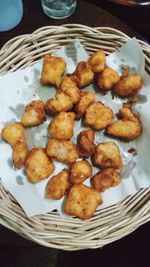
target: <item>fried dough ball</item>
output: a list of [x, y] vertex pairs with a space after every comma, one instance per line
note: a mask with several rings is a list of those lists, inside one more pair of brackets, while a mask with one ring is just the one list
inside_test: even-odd
[[119, 147], [118, 146], [115, 142], [107, 142], [103, 143], [100, 143], [96, 148], [96, 150], [93, 157], [93, 161], [96, 166], [102, 169], [108, 168], [112, 168], [119, 169], [124, 166], [123, 165], [123, 164], [121, 156]]
[[48, 142], [46, 150], [49, 157], [55, 160], [66, 163], [71, 164], [75, 162], [78, 158], [79, 157], [78, 154], [76, 147], [76, 146], [71, 140], [67, 141], [64, 140], [50, 139]]
[[98, 191], [87, 186], [82, 184], [75, 184], [77, 185], [73, 185], [69, 191], [64, 207], [64, 211], [67, 215], [76, 216], [83, 220], [88, 219], [92, 217], [95, 211], [100, 204], [102, 204], [102, 199]]
[[16, 122], [9, 124], [5, 126], [2, 130], [1, 134], [3, 139], [12, 145], [12, 146], [16, 144], [15, 143], [19, 140], [25, 139], [24, 133], [24, 129], [22, 123], [20, 122]]
[[65, 60], [61, 57], [57, 57], [53, 56], [50, 54], [46, 54], [44, 57], [43, 65], [42, 70], [41, 81], [44, 85], [49, 84], [56, 85], [57, 87], [59, 86], [61, 82], [62, 76], [64, 73], [66, 69], [66, 64]]
[[23, 126], [35, 126], [40, 124], [44, 122], [45, 122], [46, 118], [46, 114], [45, 112], [44, 105], [43, 101], [39, 100], [33, 100], [31, 103], [26, 106], [24, 112], [22, 116], [21, 123], [22, 121]]
[[70, 186], [69, 177], [69, 171], [66, 169], [64, 169], [56, 175], [51, 177], [51, 179], [49, 181], [46, 186], [46, 198], [48, 198], [56, 200], [61, 199], [66, 193]]
[[46, 112], [59, 112], [66, 111], [70, 110], [73, 106], [73, 104], [69, 96], [64, 93], [64, 92], [59, 89], [56, 93], [55, 95], [55, 99], [50, 99], [46, 102], [45, 107]]
[[79, 102], [80, 98], [80, 90], [77, 85], [77, 80], [75, 76], [71, 75], [66, 75], [62, 81], [61, 86], [60, 84], [60, 88], [70, 99], [70, 100], [73, 104], [77, 104]]
[[120, 119], [108, 126], [107, 131], [108, 134], [127, 141], [133, 140], [137, 138], [141, 135], [142, 131], [142, 126], [140, 122], [138, 117], [132, 112], [131, 108], [127, 107], [124, 105], [122, 109], [119, 110], [119, 115], [121, 119]]
[[133, 74], [131, 75], [123, 75], [118, 83], [116, 84], [114, 88], [114, 92], [118, 94], [119, 96], [124, 97], [128, 97], [133, 96], [139, 92], [142, 87], [143, 83], [143, 80], [141, 76], [136, 74], [137, 75], [133, 75]]
[[52, 162], [48, 157], [44, 148], [40, 147], [36, 148], [33, 148], [28, 154], [25, 163], [25, 170], [28, 178], [30, 182], [35, 183], [40, 181], [50, 176], [54, 171], [54, 166]]
[[24, 165], [28, 152], [28, 150], [27, 145], [25, 140], [18, 140], [13, 146], [12, 156], [13, 162], [16, 168], [22, 168]]
[[95, 136], [95, 132], [91, 129], [87, 129], [89, 130], [84, 130], [81, 132], [80, 133], [78, 137], [78, 147], [77, 145], [78, 152], [80, 157], [88, 158], [89, 157], [94, 153], [96, 146], [94, 143]]
[[79, 62], [76, 68], [75, 74], [77, 78], [77, 83], [79, 87], [80, 88], [81, 88], [88, 85], [92, 82], [94, 78], [94, 74], [90, 65], [89, 62], [84, 61], [80, 61], [82, 62]]
[[15, 167], [19, 168], [23, 167], [28, 151], [27, 145], [25, 137], [24, 129], [22, 123], [18, 122], [14, 122], [14, 123], [9, 124], [4, 127], [1, 134], [2, 138], [12, 146], [12, 150], [13, 150], [12, 156], [13, 162]]
[[115, 84], [119, 82], [120, 78], [117, 72], [116, 71], [109, 67], [105, 67], [103, 71], [99, 74], [97, 81], [98, 87], [102, 90], [106, 91], [111, 90], [114, 86]]
[[63, 140], [67, 140], [71, 138], [72, 137], [74, 133], [73, 131], [75, 115], [73, 112], [60, 112], [59, 114], [55, 116], [53, 120], [51, 122], [49, 126], [48, 131], [51, 136], [51, 137]]
[[91, 176], [93, 171], [92, 166], [89, 162], [85, 160], [80, 160], [82, 161], [77, 161], [71, 166], [70, 175], [70, 180], [72, 184], [77, 184], [81, 183], [85, 180]]
[[112, 110], [108, 107], [103, 104], [103, 103], [99, 101], [99, 102], [94, 103], [89, 106], [86, 110], [85, 116], [84, 123], [90, 125], [93, 129], [97, 130], [101, 130], [106, 128], [112, 121], [113, 117], [114, 119], [114, 114]]
[[90, 105], [95, 102], [95, 97], [93, 93], [89, 91], [83, 91], [85, 92], [81, 92], [81, 93], [80, 97], [81, 95], [79, 102], [75, 107], [76, 118], [79, 119], [85, 114], [85, 112], [89, 105]]
[[111, 187], [117, 186], [121, 181], [121, 178], [119, 173], [113, 168], [106, 168], [99, 172], [95, 175], [91, 179], [93, 187], [98, 191], [100, 192], [104, 192], [107, 189]]
[[98, 73], [102, 71], [103, 71], [104, 68], [106, 63], [106, 58], [104, 50], [100, 49], [100, 50], [91, 55], [91, 57], [89, 59], [89, 63], [91, 66], [92, 70], [94, 73]]

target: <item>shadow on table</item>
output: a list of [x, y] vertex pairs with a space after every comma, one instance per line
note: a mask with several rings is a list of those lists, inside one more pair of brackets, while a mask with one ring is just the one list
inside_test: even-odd
[[94, 267], [150, 267], [149, 258], [149, 247], [150, 227], [150, 223], [143, 226], [136, 231], [122, 239], [105, 246], [105, 247], [101, 249], [91, 250], [79, 251], [70, 253], [68, 252], [60, 252], [58, 260], [56, 267], [75, 267], [80, 266], [85, 267], [89, 266]]
[[127, 236], [122, 239], [105, 246], [104, 248], [100, 249], [76, 251], [75, 252], [63, 251], [55, 249], [47, 248], [38, 245], [30, 241], [23, 239], [12, 232], [4, 228], [0, 228], [0, 267], [81, 267], [79, 266], [86, 267], [149, 267], [149, 245], [150, 227], [150, 223], [147, 223], [131, 234]]

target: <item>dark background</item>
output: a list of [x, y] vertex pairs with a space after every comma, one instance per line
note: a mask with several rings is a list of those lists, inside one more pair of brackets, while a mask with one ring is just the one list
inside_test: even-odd
[[137, 32], [141, 34], [144, 38], [150, 42], [150, 24], [149, 20], [150, 14], [150, 5], [149, 7], [143, 6], [142, 7], [136, 6], [124, 6], [119, 4], [115, 4], [106, 0], [86, 0], [86, 2], [94, 4], [106, 10], [111, 13], [117, 17], [125, 23], [131, 27]]
[[43, 247], [31, 242], [21, 238], [12, 232], [1, 227], [0, 230], [0, 266], [3, 267], [81, 267], [79, 266], [86, 267], [150, 267], [149, 256], [150, 230], [150, 223], [147, 223], [139, 228], [128, 236], [124, 237], [124, 238], [105, 246], [105, 247], [93, 250], [85, 250], [72, 252], [68, 251], [64, 251], [48, 248]]
[[[16, 234], [1, 226], [0, 229], [0, 267], [72, 267], [76, 266], [103, 267], [150, 267], [149, 258], [150, 223], [147, 223], [129, 235], [120, 240], [108, 245], [101, 249], [79, 251], [75, 252], [67, 252], [43, 247], [20, 237]], [[63, 23], [82, 23], [91, 26], [106, 26], [115, 27], [124, 31], [132, 36], [135, 32], [139, 34], [145, 39], [150, 42], [150, 25], [149, 20], [150, 12], [150, 8], [141, 7], [143, 8], [117, 5], [105, 0], [82, 1], [78, 1], [78, 7], [75, 13], [71, 18], [60, 21], [55, 21], [48, 18], [41, 9], [40, 0], [24, 0], [24, 15], [20, 24], [14, 29], [8, 32], [0, 33], [0, 47], [11, 38], [21, 34], [30, 33], [34, 30], [42, 26], [55, 24], [59, 25]], [[99, 7], [110, 13], [114, 16], [118, 17], [121, 21], [115, 20], [107, 13], [101, 13]], [[85, 9], [85, 2], [90, 3], [95, 5], [95, 8], [87, 5]], [[123, 24], [124, 23], [130, 26], [129, 27]]]

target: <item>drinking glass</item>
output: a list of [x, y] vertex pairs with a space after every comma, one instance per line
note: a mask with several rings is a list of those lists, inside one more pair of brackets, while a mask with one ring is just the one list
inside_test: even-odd
[[47, 15], [52, 18], [57, 19], [62, 19], [68, 17], [75, 11], [76, 5], [77, 0], [41, 0], [41, 3], [44, 11], [46, 15]]
[[7, 31], [15, 27], [21, 20], [23, 13], [23, 7], [22, 0], [0, 0], [0, 31]]

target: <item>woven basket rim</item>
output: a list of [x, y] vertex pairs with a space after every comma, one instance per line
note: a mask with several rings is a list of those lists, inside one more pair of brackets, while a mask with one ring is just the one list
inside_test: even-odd
[[[1, 202], [0, 209], [0, 224], [16, 232], [20, 235], [44, 246], [56, 248], [64, 250], [75, 250], [101, 247], [123, 237], [132, 232], [140, 226], [150, 220], [150, 215], [149, 211], [150, 207], [150, 193], [149, 188], [142, 189], [134, 195], [133, 194], [117, 204], [110, 207], [99, 210], [94, 217], [86, 221], [71, 218], [67, 221], [62, 220], [57, 213], [52, 212], [43, 215], [27, 218], [24, 212], [8, 191], [4, 187], [1, 182], [0, 189], [0, 198]], [[4, 45], [0, 51], [0, 73], [3, 74], [31, 65], [38, 60], [48, 49], [52, 50], [56, 50], [75, 36], [79, 36], [82, 42], [87, 45], [89, 51], [95, 51], [99, 47], [105, 47], [107, 52], [110, 53], [131, 38], [121, 31], [108, 27], [97, 27], [93, 28], [79, 24], [64, 24], [60, 26], [45, 26], [38, 29], [30, 34], [26, 34], [15, 37], [10, 40]], [[145, 56], [147, 73], [150, 73], [150, 46], [142, 40], [138, 40]], [[97, 38], [97, 44], [93, 44], [93, 33]], [[23, 51], [19, 59], [16, 59], [16, 55], [22, 51]], [[49, 45], [48, 39], [51, 41]], [[33, 52], [31, 48], [35, 48]], [[67, 36], [62, 38], [63, 35]], [[110, 39], [112, 44], [110, 45]]]

